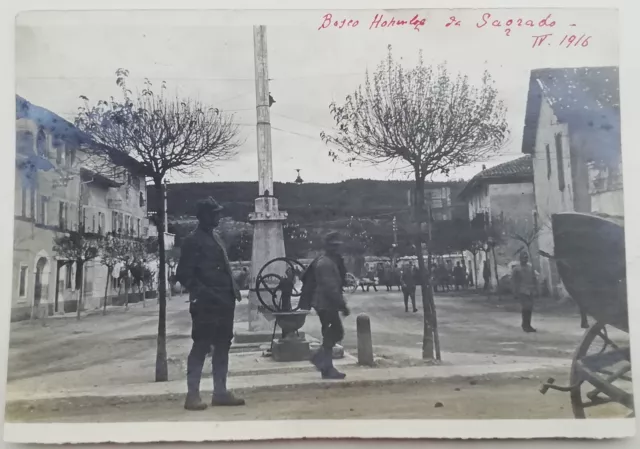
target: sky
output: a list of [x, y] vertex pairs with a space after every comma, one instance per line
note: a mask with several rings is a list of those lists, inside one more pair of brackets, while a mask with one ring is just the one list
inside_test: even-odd
[[[513, 27], [508, 37], [504, 26], [509, 19], [533, 20], [536, 24], [548, 14], [539, 10], [464, 10], [331, 12], [334, 19], [349, 18], [360, 21], [358, 28], [319, 28], [327, 11], [249, 12], [131, 12], [124, 14], [100, 12], [35, 12], [18, 16], [16, 40], [16, 93], [72, 121], [84, 95], [95, 101], [119, 95], [115, 74], [118, 67], [130, 70], [130, 87], [141, 88], [145, 77], [157, 85], [166, 80], [168, 91], [195, 98], [236, 116], [244, 142], [235, 158], [190, 177], [172, 177], [174, 182], [229, 181], [253, 181], [257, 179], [255, 90], [252, 24], [267, 24], [270, 90], [276, 102], [271, 109], [274, 181], [293, 182], [298, 168], [305, 182], [335, 182], [350, 178], [407, 179], [394, 165], [350, 167], [333, 162], [328, 155], [329, 148], [320, 140], [319, 133], [333, 129], [328, 105], [333, 101], [340, 102], [364, 82], [366, 70], [373, 70], [386, 55], [388, 44], [407, 67], [413, 66], [421, 49], [427, 64], [447, 63], [450, 71], [469, 76], [472, 82], [479, 82], [484, 69], [489, 71], [508, 110], [507, 117], [511, 135], [502, 153], [472, 166], [456, 170], [450, 177], [470, 179], [485, 163], [487, 167], [522, 156], [521, 143], [530, 70], [538, 68], [619, 65], [616, 13], [603, 10], [549, 10], [555, 28]], [[424, 27], [369, 28], [376, 14], [408, 20], [417, 14], [426, 20]], [[586, 47], [559, 45], [566, 34], [591, 36]], [[532, 48], [533, 36], [552, 33], [541, 47]], [[445, 27], [454, 13], [461, 26]], [[491, 14], [487, 24], [481, 27], [486, 13]], [[490, 26], [497, 18], [503, 27]]]

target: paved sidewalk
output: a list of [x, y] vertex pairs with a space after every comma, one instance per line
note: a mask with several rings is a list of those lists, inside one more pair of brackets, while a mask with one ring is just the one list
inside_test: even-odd
[[[384, 367], [384, 361], [379, 361], [382, 366], [371, 368], [358, 366], [352, 356], [346, 355], [344, 359], [336, 360], [336, 364], [347, 373], [347, 380], [338, 382], [322, 380], [307, 362], [282, 363], [274, 362], [262, 362], [262, 366], [257, 369], [255, 360], [261, 356], [258, 352], [233, 357], [229, 382], [229, 388], [241, 392], [246, 391], [300, 388], [311, 385], [318, 387], [333, 385], [347, 386], [398, 383], [430, 379], [470, 378], [497, 375], [506, 375], [519, 373], [548, 372], [556, 372], [568, 370], [569, 360], [550, 358], [510, 357], [494, 356], [489, 358], [475, 354], [445, 354], [446, 364], [403, 367]], [[161, 383], [151, 382], [112, 386], [97, 386], [93, 388], [62, 388], [46, 391], [21, 391], [13, 388], [8, 391], [6, 399], [8, 403], [61, 399], [96, 399], [101, 398], [106, 401], [133, 402], [161, 401], [179, 395], [183, 395], [186, 387], [184, 377], [172, 381]], [[211, 392], [210, 373], [202, 381], [203, 392]]]

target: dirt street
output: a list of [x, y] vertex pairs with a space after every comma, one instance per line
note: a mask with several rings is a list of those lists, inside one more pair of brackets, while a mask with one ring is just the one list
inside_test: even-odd
[[[99, 402], [51, 401], [30, 409], [8, 409], [6, 417], [7, 421], [46, 422], [55, 417], [55, 422], [125, 422], [260, 420], [305, 419], [534, 419], [573, 418], [568, 394], [551, 392], [543, 396], [538, 391], [542, 378], [529, 376], [510, 376], [476, 380], [431, 380], [382, 386], [341, 386], [337, 384], [328, 388], [315, 388], [248, 392], [244, 395], [249, 405], [238, 408], [210, 408], [203, 412], [187, 412], [182, 407], [182, 396], [177, 396], [166, 402], [144, 402], [125, 404]], [[616, 408], [598, 407], [597, 413], [599, 417], [623, 417]]]
[[[74, 317], [48, 320], [44, 327], [39, 323], [11, 323], [8, 375], [8, 393], [21, 395], [67, 388], [85, 389], [153, 382], [157, 328], [157, 305], [151, 302], [145, 308], [133, 307], [128, 311], [113, 309], [105, 317], [99, 312], [77, 321]], [[470, 295], [467, 291], [440, 295], [436, 298], [443, 354], [464, 353], [511, 356], [570, 358], [584, 331], [579, 326], [579, 317], [572, 307], [537, 308], [536, 315], [537, 334], [524, 334], [520, 328], [517, 305], [506, 301], [489, 300], [481, 295]], [[405, 313], [400, 292], [379, 292], [350, 294], [348, 300], [353, 313], [344, 322], [346, 330], [344, 344], [346, 350], [355, 353], [356, 347], [355, 316], [366, 312], [371, 318], [375, 354], [387, 362], [386, 366], [408, 366], [421, 359], [422, 313]], [[168, 302], [167, 331], [170, 380], [183, 379], [185, 375], [185, 360], [189, 345], [190, 319], [185, 297], [181, 297]], [[319, 320], [311, 315], [303, 328], [310, 336], [320, 337]], [[246, 301], [238, 305], [236, 319], [240, 322], [246, 318]], [[458, 357], [455, 363], [465, 363], [464, 357]], [[231, 364], [232, 375], [238, 365]]]

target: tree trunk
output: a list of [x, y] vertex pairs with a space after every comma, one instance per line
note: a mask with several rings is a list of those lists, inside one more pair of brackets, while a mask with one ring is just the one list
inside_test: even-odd
[[422, 358], [426, 360], [434, 360], [434, 321], [433, 292], [431, 289], [431, 283], [428, 281], [430, 277], [430, 267], [425, 267], [424, 256], [422, 250], [422, 233], [424, 194], [424, 180], [420, 176], [416, 176], [416, 186], [414, 210], [414, 219], [417, 225], [415, 238], [416, 252], [420, 277], [421, 292], [423, 312], [423, 335]]
[[494, 265], [494, 271], [496, 282], [496, 287], [498, 295], [498, 300], [502, 299], [501, 298], [500, 286], [499, 279], [497, 259], [495, 253], [495, 245], [492, 245], [491, 249]]
[[56, 265], [56, 278], [55, 276], [56, 282], [55, 286], [54, 307], [54, 313], [58, 313], [59, 295], [60, 291], [59, 287], [60, 277], [60, 270], [62, 266], [62, 262], [57, 260]]
[[476, 254], [477, 256], [477, 251], [472, 253], [473, 255], [474, 275], [474, 286], [477, 291], [478, 288], [478, 274], [477, 259]]
[[80, 320], [81, 316], [81, 312], [83, 303], [84, 285], [84, 261], [80, 260], [75, 261], [77, 265], [76, 274], [76, 278], [77, 300], [77, 319]]
[[112, 277], [113, 267], [108, 267], [106, 283], [105, 284], [105, 290], [103, 306], [103, 315], [106, 315], [107, 311], [108, 290], [109, 288], [111, 277]]
[[[168, 283], [167, 288], [167, 299], [170, 300], [172, 299], [172, 288], [171, 283]], [[172, 274], [171, 271], [170, 269], [169, 276], [173, 275]]]
[[163, 186], [161, 177], [154, 180], [154, 185], [157, 195], [159, 207], [158, 214], [159, 230], [158, 228], [159, 266], [158, 299], [159, 311], [156, 364], [155, 378], [156, 382], [163, 382], [168, 380], [168, 371], [166, 341], [166, 261], [164, 233], [165, 206]]

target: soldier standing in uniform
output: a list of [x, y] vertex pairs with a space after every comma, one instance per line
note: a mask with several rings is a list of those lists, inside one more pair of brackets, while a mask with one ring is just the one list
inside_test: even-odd
[[455, 284], [455, 289], [456, 291], [464, 287], [465, 281], [465, 271], [463, 267], [461, 266], [460, 262], [457, 262], [455, 267], [453, 270], [453, 276]]
[[316, 310], [321, 323], [323, 341], [320, 350], [313, 356], [311, 361], [321, 373], [324, 379], [344, 379], [346, 375], [338, 371], [333, 365], [333, 347], [344, 338], [344, 331], [340, 315], [340, 311], [346, 317], [350, 313], [343, 296], [343, 278], [340, 267], [341, 259], [340, 250], [342, 243], [339, 232], [331, 232], [325, 238], [324, 253], [313, 262], [311, 266], [313, 271], [305, 274], [312, 276], [314, 289], [311, 295], [311, 304]]
[[413, 312], [417, 312], [416, 304], [415, 300], [416, 290], [416, 285], [418, 276], [418, 272], [411, 261], [409, 263], [404, 265], [401, 274], [401, 282], [402, 290], [404, 298], [405, 312], [409, 312], [408, 305], [409, 297], [411, 301], [413, 309]]
[[520, 254], [520, 265], [513, 268], [513, 280], [514, 294], [521, 303], [522, 309], [522, 329], [528, 333], [537, 331], [531, 325], [532, 314], [534, 301], [534, 297], [538, 292], [538, 286], [534, 268], [529, 263], [529, 256], [527, 252], [523, 250]]
[[197, 229], [184, 239], [176, 275], [181, 284], [187, 288], [190, 298], [190, 312], [192, 319], [192, 333], [193, 345], [187, 360], [187, 381], [188, 391], [184, 407], [188, 410], [203, 410], [208, 407], [200, 398], [200, 382], [205, 358], [213, 346], [212, 363], [214, 388], [212, 402], [213, 406], [237, 406], [246, 404], [244, 400], [236, 397], [226, 387], [228, 371], [229, 354], [233, 333], [235, 302], [241, 300], [240, 292], [235, 283], [224, 245], [220, 238], [213, 232], [219, 223], [222, 207], [212, 198], [198, 201], [196, 214], [199, 223]]

